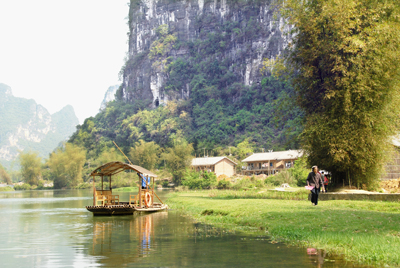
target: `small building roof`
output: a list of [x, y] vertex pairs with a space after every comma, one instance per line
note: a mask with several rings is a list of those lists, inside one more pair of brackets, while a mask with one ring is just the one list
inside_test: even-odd
[[255, 153], [241, 161], [244, 162], [257, 162], [262, 161], [281, 160], [292, 159], [296, 159], [302, 156], [304, 151], [300, 150], [289, 150], [287, 151], [268, 152], [266, 153]]
[[113, 162], [110, 162], [98, 167], [91, 172], [90, 176], [110, 176], [118, 173], [125, 170], [133, 170], [138, 173], [140, 173], [146, 176], [157, 177], [157, 175], [156, 175], [150, 171], [142, 167], [136, 165], [132, 165], [117, 161]]
[[219, 157], [208, 157], [196, 158], [192, 159], [192, 166], [209, 166], [214, 165], [223, 160], [224, 159], [226, 159], [231, 162], [235, 165], [237, 165], [236, 163], [227, 157], [226, 156], [223, 156]]

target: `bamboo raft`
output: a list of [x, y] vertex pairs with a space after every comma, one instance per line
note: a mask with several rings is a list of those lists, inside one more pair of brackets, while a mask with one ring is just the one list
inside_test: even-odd
[[154, 202], [153, 207], [147, 208], [140, 208], [139, 206], [135, 206], [126, 202], [122, 202], [117, 205], [99, 206], [86, 206], [86, 209], [91, 212], [95, 215], [130, 215], [135, 213], [136, 212], [155, 212], [168, 209], [168, 206], [164, 204], [159, 203], [155, 203]]
[[[117, 161], [115, 162], [110, 162], [98, 167], [90, 174], [93, 178], [93, 206], [86, 206], [86, 209], [96, 215], [130, 215], [136, 212], [155, 212], [168, 209], [167, 205], [163, 203], [154, 190], [154, 178], [158, 176], [146, 169], [138, 166]], [[112, 192], [112, 176], [113, 176], [121, 172], [136, 172], [139, 178], [139, 190], [137, 195], [130, 195], [129, 202], [120, 202], [119, 195], [114, 195]], [[95, 177], [101, 177], [101, 189], [97, 190], [95, 184]], [[109, 184], [108, 189], [104, 190], [104, 178], [108, 178]], [[158, 203], [154, 202], [155, 196], [159, 201]]]

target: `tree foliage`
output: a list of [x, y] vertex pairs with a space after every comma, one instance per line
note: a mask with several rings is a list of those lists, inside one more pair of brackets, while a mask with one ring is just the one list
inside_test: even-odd
[[173, 181], [178, 184], [180, 184], [184, 174], [185, 174], [186, 170], [190, 167], [192, 158], [193, 148], [192, 144], [188, 144], [186, 140], [181, 139], [175, 142], [174, 146], [171, 148], [167, 148], [165, 152], [161, 156], [165, 161], [169, 170], [173, 176]]
[[209, 189], [217, 184], [217, 178], [214, 172], [200, 171], [199, 172], [191, 170], [187, 170], [187, 171], [182, 179], [182, 185], [186, 186], [190, 189]]
[[24, 181], [30, 185], [37, 185], [39, 180], [41, 176], [41, 158], [39, 157], [37, 152], [20, 152], [19, 156], [19, 160], [21, 169], [21, 174]]
[[370, 184], [378, 176], [385, 158], [390, 150], [390, 136], [394, 134], [398, 125], [399, 105], [399, 52], [400, 41], [399, 6], [397, 1], [369, 0], [351, 0], [347, 1], [329, 0], [314, 0], [310, 1], [284, 0], [281, 8], [282, 13], [293, 27], [293, 43], [285, 59], [296, 75], [294, 82], [299, 104], [305, 114], [305, 122], [303, 136], [304, 147], [309, 155], [310, 163], [318, 165], [351, 182]]
[[54, 181], [54, 188], [59, 189], [65, 187], [72, 188], [77, 186], [82, 180], [82, 172], [83, 166], [86, 160], [86, 153], [84, 149], [74, 144], [66, 143], [63, 147], [59, 148], [54, 152], [50, 156], [47, 162], [48, 167], [49, 165], [51, 176]]
[[1, 164], [0, 165], [0, 177], [1, 181], [2, 181], [10, 185], [11, 184], [12, 184], [11, 178], [10, 176]]
[[142, 140], [138, 140], [140, 141], [135, 143], [135, 147], [132, 147], [130, 151], [131, 161], [136, 165], [142, 166], [143, 167], [149, 170], [153, 170], [158, 162], [159, 162], [160, 150], [160, 146], [156, 144], [152, 141], [150, 142], [146, 142]]

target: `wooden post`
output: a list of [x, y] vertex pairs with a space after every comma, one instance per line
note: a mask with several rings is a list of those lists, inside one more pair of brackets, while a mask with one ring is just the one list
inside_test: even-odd
[[95, 186], [95, 176], [94, 175], [92, 176], [93, 182], [93, 206], [97, 205], [96, 204], [96, 202], [95, 197], [96, 199], [95, 194], [96, 191]]
[[104, 190], [103, 187], [103, 174], [101, 177], [102, 182], [101, 186], [102, 184], [102, 192]]
[[110, 175], [109, 189], [112, 193], [112, 181], [111, 183], [112, 179], [112, 176]]
[[143, 176], [139, 175], [139, 207], [142, 207], [142, 198], [141, 194], [142, 190], [141, 192], [142, 184], [142, 177]]
[[154, 204], [154, 177], [152, 178], [153, 180], [152, 194], [153, 192], [152, 196], [152, 200]]

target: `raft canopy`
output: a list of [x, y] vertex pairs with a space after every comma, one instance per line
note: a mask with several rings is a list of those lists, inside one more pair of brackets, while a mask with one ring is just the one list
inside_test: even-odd
[[157, 177], [157, 175], [156, 175], [150, 171], [142, 167], [136, 165], [132, 165], [117, 161], [113, 162], [109, 162], [98, 167], [90, 173], [90, 176], [111, 176], [123, 171], [128, 170], [132, 170], [143, 175], [144, 176]]

